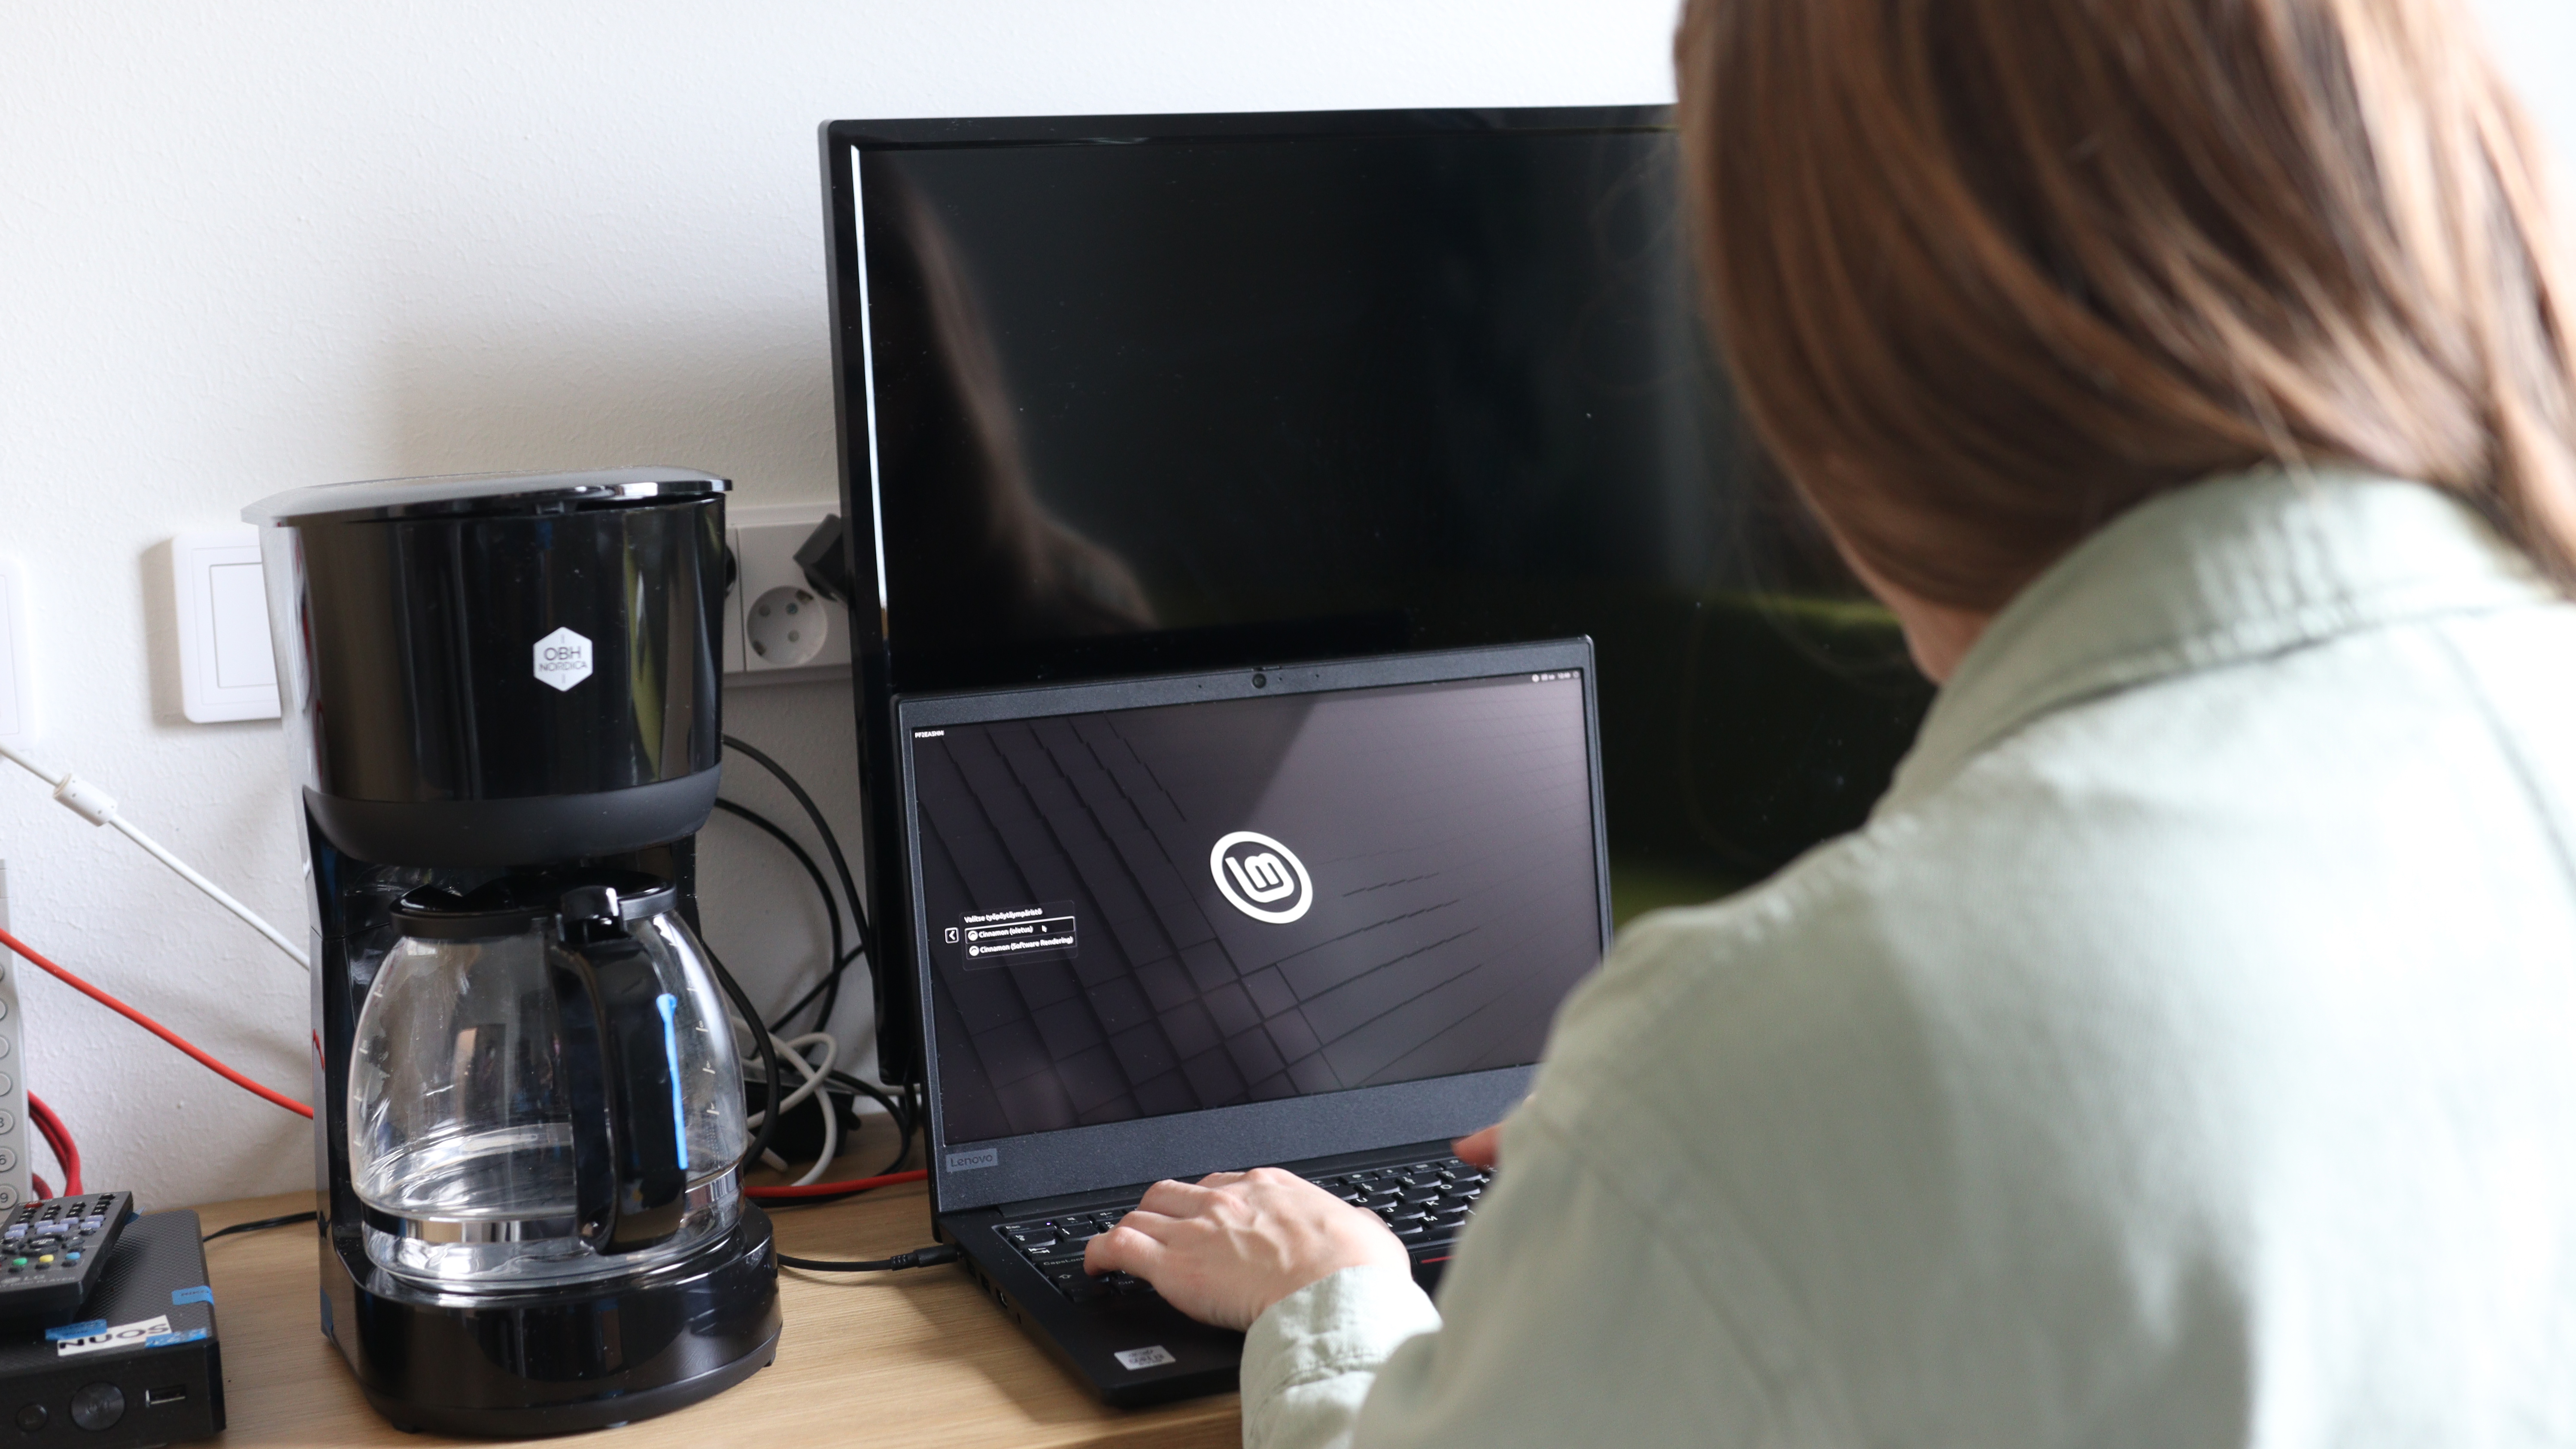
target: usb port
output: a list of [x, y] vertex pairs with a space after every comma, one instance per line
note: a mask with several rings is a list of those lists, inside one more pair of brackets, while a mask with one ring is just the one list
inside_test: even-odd
[[147, 1389], [142, 1397], [146, 1406], [160, 1406], [184, 1402], [188, 1396], [187, 1385], [181, 1384]]

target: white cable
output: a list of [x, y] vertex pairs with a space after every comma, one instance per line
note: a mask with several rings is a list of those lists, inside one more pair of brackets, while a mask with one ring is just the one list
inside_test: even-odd
[[[824, 1078], [831, 1070], [837, 1055], [837, 1041], [826, 1033], [814, 1032], [791, 1039], [772, 1038], [778, 1049], [795, 1057], [806, 1078], [805, 1084], [792, 1093], [779, 1104], [779, 1110], [783, 1112], [797, 1106], [821, 1088]], [[801, 1054], [804, 1048], [818, 1044], [823, 1048], [820, 1063], [808, 1065]]]
[[800, 1043], [811, 1040], [820, 1040], [821, 1060], [812, 1070], [806, 1087], [819, 1093], [818, 1103], [823, 1117], [824, 1133], [819, 1155], [814, 1165], [795, 1185], [809, 1185], [822, 1179], [839, 1153], [840, 1133], [837, 1117], [828, 1094], [820, 1091], [837, 1055], [838, 1041], [825, 1033], [818, 1032], [796, 1039]]
[[824, 1124], [824, 1135], [820, 1153], [813, 1167], [795, 1182], [797, 1186], [810, 1185], [822, 1179], [839, 1154], [840, 1134], [837, 1117], [827, 1094], [821, 1101]]
[[65, 771], [56, 773], [15, 750], [0, 744], [0, 757], [14, 762], [54, 787], [54, 799], [93, 825], [112, 826], [204, 894], [257, 931], [302, 968], [310, 971], [308, 956], [283, 933], [148, 836], [118, 813], [116, 802], [101, 789]]
[[[786, 1040], [771, 1034], [772, 1047], [787, 1060], [793, 1062], [805, 1080], [804, 1085], [777, 1103], [777, 1111], [785, 1112], [819, 1091], [837, 1055], [838, 1041], [825, 1033], [817, 1032]], [[824, 1136], [822, 1151], [815, 1163], [794, 1185], [808, 1185], [819, 1180], [838, 1154], [839, 1129], [828, 1098], [823, 1102]], [[821, 1046], [820, 1064], [807, 1061], [801, 1050], [810, 1045]], [[764, 1153], [764, 1160], [783, 1171], [788, 1169], [785, 1160], [773, 1151]], [[768, 1115], [766, 1110], [746, 1115], [745, 1126], [754, 1129]]]

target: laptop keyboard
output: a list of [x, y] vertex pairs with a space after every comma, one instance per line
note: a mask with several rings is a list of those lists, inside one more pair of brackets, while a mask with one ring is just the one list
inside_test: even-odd
[[[1414, 1254], [1452, 1242], [1490, 1178], [1490, 1173], [1448, 1156], [1415, 1163], [1325, 1175], [1310, 1179], [1344, 1201], [1377, 1212]], [[1077, 1302], [1112, 1296], [1155, 1297], [1152, 1286], [1123, 1272], [1093, 1278], [1083, 1270], [1083, 1254], [1088, 1240], [1114, 1225], [1137, 1204], [1127, 1203], [1002, 1224], [996, 1230], [1067, 1298]]]

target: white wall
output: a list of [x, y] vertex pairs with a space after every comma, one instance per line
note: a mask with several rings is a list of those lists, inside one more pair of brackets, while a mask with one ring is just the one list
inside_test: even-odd
[[[663, 460], [730, 474], [748, 502], [828, 498], [834, 486], [814, 125], [827, 117], [1649, 101], [1668, 98], [1669, 0], [1096, 0], [854, 0], [761, 6], [20, 4], [0, 19], [0, 548], [32, 569], [49, 755], [109, 787], [136, 818], [277, 921], [300, 922], [290, 795], [277, 725], [188, 726], [179, 714], [164, 540], [286, 486], [353, 478]], [[119, 840], [78, 822], [14, 772], [0, 777], [0, 839], [21, 934], [266, 1081], [303, 1095], [307, 1010], [299, 972]], [[305, 1125], [222, 1084], [119, 1020], [27, 972], [28, 1078], [82, 1138], [89, 1180], [174, 1204], [305, 1185], [311, 1161]], [[769, 1001], [784, 1001], [821, 928], [804, 879], [740, 826], [720, 820], [705, 839], [708, 934]], [[855, 789], [843, 692], [806, 685], [735, 693], [728, 723], [799, 769], [854, 835]], [[2576, 149], [2576, 7], [2565, 0], [2484, 0], [2498, 47], [2564, 148]], [[783, 813], [779, 793], [739, 768], [728, 791]], [[863, 1012], [836, 1023], [854, 1045], [866, 1035]]]
[[[0, 549], [31, 569], [50, 757], [109, 788], [138, 821], [268, 915], [301, 933], [291, 796], [277, 724], [191, 725], [180, 717], [164, 541], [287, 486], [355, 478], [660, 460], [729, 474], [746, 502], [829, 499], [835, 487], [815, 126], [838, 117], [1621, 102], [1667, 99], [1670, 0], [1088, 0], [856, 0], [760, 5], [22, 4], [0, 17]], [[21, 935], [264, 1081], [305, 1096], [307, 1011], [301, 972], [119, 839], [77, 821], [14, 769], [0, 776], [0, 842]], [[30, 1080], [80, 1137], [90, 1181], [170, 1205], [309, 1184], [309, 1131], [36, 973], [22, 969]], [[704, 837], [708, 934], [763, 998], [784, 1004], [822, 929], [809, 884], [764, 840], [721, 818]], [[811, 685], [735, 691], [727, 724], [799, 770], [854, 837], [855, 789], [845, 689]], [[786, 813], [784, 796], [738, 764], [727, 792]], [[836, 1022], [853, 1046], [867, 1035], [864, 1011]]]
[[2475, 0], [2473, 8], [2483, 16], [2489, 44], [2514, 82], [2528, 108], [2556, 145], [2562, 175], [2576, 180], [2576, 0]]

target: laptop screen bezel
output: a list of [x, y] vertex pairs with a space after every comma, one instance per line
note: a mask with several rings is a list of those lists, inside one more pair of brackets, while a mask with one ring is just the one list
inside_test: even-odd
[[1535, 1064], [966, 1143], [950, 1143], [944, 1128], [927, 917], [917, 904], [924, 899], [914, 752], [916, 730], [975, 723], [1057, 717], [1194, 702], [1463, 681], [1521, 674], [1575, 672], [1581, 684], [1599, 944], [1606, 952], [1612, 928], [1593, 651], [1589, 638], [1035, 688], [905, 696], [894, 699], [905, 871], [910, 887], [907, 926], [925, 1065], [930, 1183], [934, 1212], [1054, 1197], [1174, 1177], [1364, 1151], [1460, 1135], [1499, 1120], [1525, 1095]]

